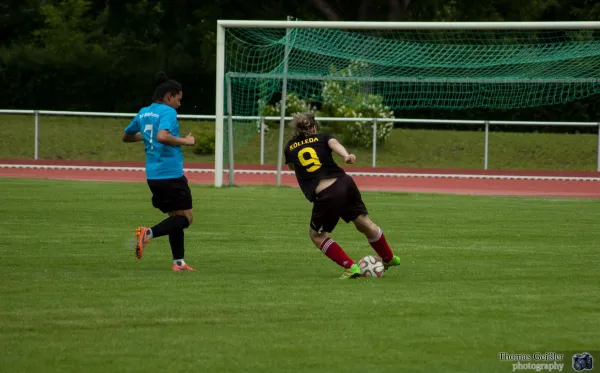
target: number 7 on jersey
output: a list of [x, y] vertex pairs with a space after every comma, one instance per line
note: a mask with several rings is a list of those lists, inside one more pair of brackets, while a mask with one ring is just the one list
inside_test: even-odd
[[144, 128], [144, 132], [150, 131], [150, 138], [149, 142], [151, 145], [151, 149], [154, 149], [153, 142], [153, 125], [149, 124], [146, 124]]

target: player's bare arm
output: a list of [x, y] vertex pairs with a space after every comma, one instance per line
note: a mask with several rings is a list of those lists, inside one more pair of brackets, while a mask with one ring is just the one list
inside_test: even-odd
[[290, 170], [295, 170], [295, 167], [293, 163], [288, 163], [287, 165]]
[[165, 130], [159, 130], [157, 136], [157, 141], [163, 144], [171, 145], [175, 146], [176, 145], [183, 145], [192, 146], [195, 144], [195, 140], [194, 136], [190, 133], [184, 137], [176, 137], [172, 135], [169, 131]]
[[143, 135], [139, 132], [134, 135], [124, 133], [122, 137], [122, 141], [127, 143], [134, 142], [138, 142], [143, 140], [142, 136]]
[[349, 154], [348, 152], [342, 144], [336, 139], [330, 139], [328, 142], [329, 147], [337, 154], [341, 156], [344, 160], [345, 163], [347, 163], [351, 164], [355, 162], [357, 157], [353, 154]]

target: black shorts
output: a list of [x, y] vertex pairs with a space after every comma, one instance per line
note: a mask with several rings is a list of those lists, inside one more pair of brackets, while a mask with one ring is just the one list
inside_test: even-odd
[[345, 175], [340, 177], [331, 185], [317, 194], [313, 206], [312, 215], [310, 225], [312, 229], [318, 232], [332, 232], [341, 218], [347, 223], [354, 220], [359, 216], [368, 214], [367, 209], [362, 199], [360, 191], [351, 176]]
[[192, 209], [192, 200], [191, 191], [189, 187], [187, 178], [184, 176], [173, 179], [147, 180], [148, 185], [152, 193], [152, 203], [154, 207], [160, 210], [164, 213], [180, 210], [187, 210]]

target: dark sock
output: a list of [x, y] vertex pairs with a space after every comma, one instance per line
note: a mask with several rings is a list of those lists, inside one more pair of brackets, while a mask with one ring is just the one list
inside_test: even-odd
[[169, 240], [174, 260], [183, 259], [184, 257], [184, 230], [182, 229], [169, 233]]
[[185, 229], [189, 226], [189, 220], [184, 216], [171, 216], [158, 224], [151, 228], [152, 232], [152, 238], [155, 238], [163, 236], [168, 235], [172, 232], [174, 232]]

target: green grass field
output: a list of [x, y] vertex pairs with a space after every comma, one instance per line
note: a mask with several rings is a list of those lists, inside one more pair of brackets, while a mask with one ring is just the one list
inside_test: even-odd
[[[188, 261], [198, 272], [173, 273], [167, 238], [151, 241], [142, 260], [135, 260], [131, 246], [134, 226], [155, 224], [163, 217], [150, 206], [150, 194], [145, 184], [6, 179], [0, 179], [0, 255], [0, 344], [0, 372], [262, 372], [511, 372], [513, 363], [499, 360], [498, 352], [521, 353], [600, 350], [600, 280], [597, 226], [600, 219], [600, 202], [592, 199], [551, 199], [461, 196], [364, 192], [373, 220], [382, 226], [391, 245], [402, 258], [402, 267], [390, 269], [381, 279], [337, 280], [341, 270], [310, 244], [307, 234], [310, 205], [296, 188], [224, 188], [194, 186], [196, 220], [186, 232]], [[331, 235], [356, 259], [373, 252], [364, 238], [344, 223]]]
[[[508, 169], [596, 171], [598, 135], [584, 134], [499, 133], [492, 132], [489, 137], [489, 169]], [[122, 131], [129, 119], [40, 116], [39, 157], [43, 159], [94, 160], [114, 160], [143, 161], [144, 154], [137, 145], [125, 144], [120, 141]], [[395, 129], [384, 145], [379, 143], [376, 164], [381, 167], [406, 167], [459, 168], [482, 169], [484, 164], [484, 132], [416, 130]], [[34, 158], [34, 117], [25, 115], [0, 115], [0, 127], [4, 135], [0, 139], [0, 158]], [[249, 136], [242, 133], [236, 141], [235, 164], [258, 164], [260, 160], [260, 136], [250, 131]], [[272, 130], [267, 134], [265, 142], [265, 164], [276, 164], [278, 151], [278, 130]], [[190, 131], [199, 136], [214, 131], [214, 123], [181, 120], [182, 131]], [[356, 166], [370, 166], [372, 162], [372, 149], [350, 148], [359, 157]], [[193, 153], [191, 148], [185, 148], [186, 162], [214, 162], [214, 155], [198, 155]]]

